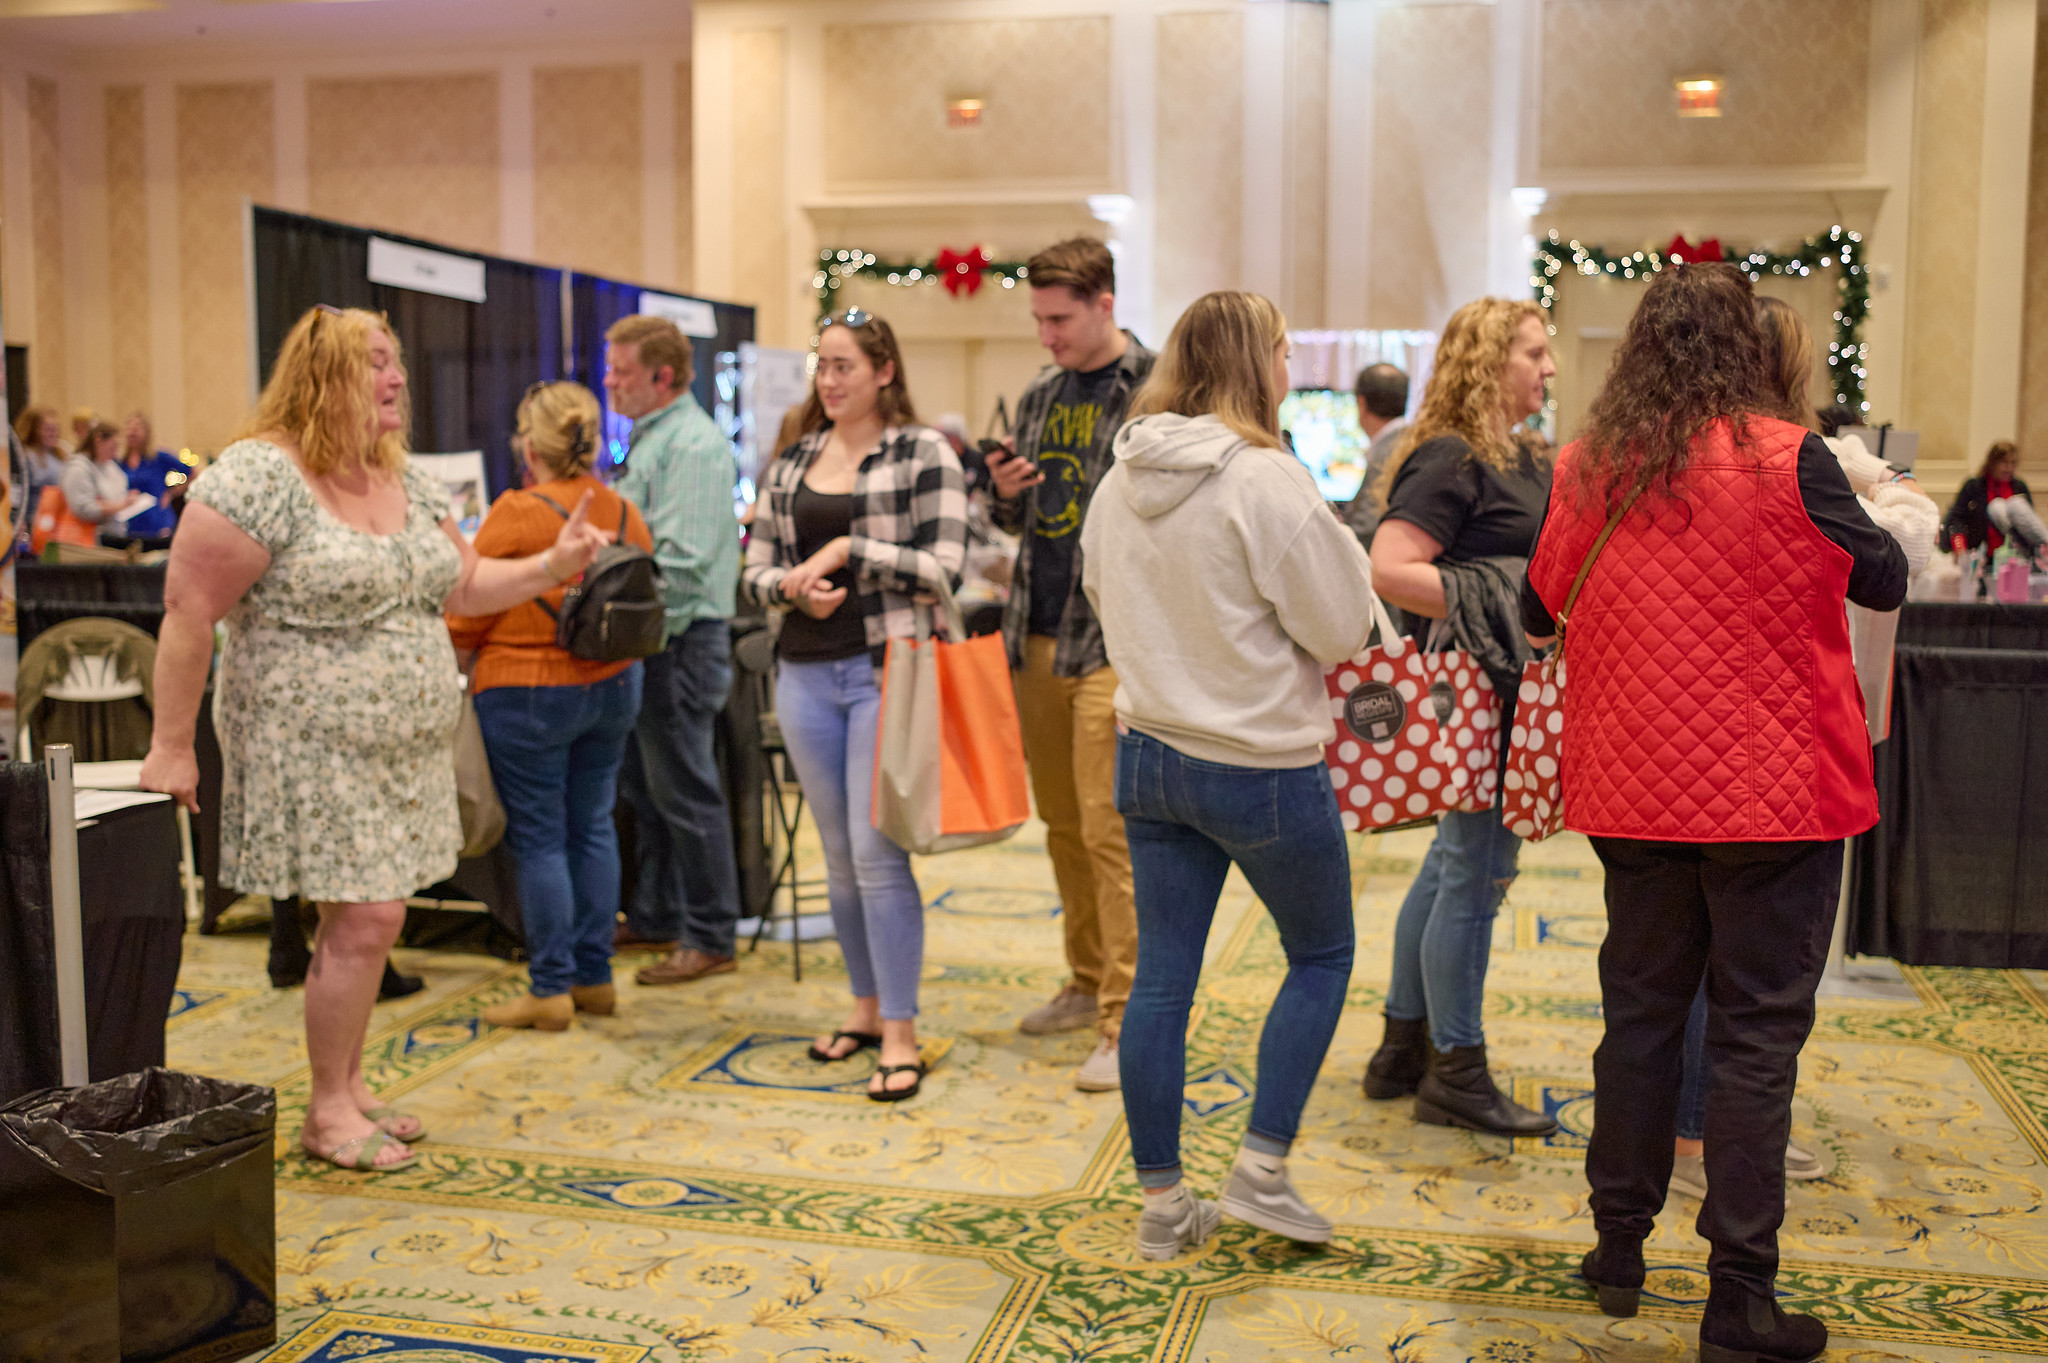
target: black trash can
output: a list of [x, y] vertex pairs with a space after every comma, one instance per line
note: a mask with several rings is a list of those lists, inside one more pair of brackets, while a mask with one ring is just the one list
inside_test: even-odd
[[12, 1363], [207, 1363], [236, 1359], [275, 1343], [274, 1094], [270, 1089], [152, 1068], [81, 1087], [39, 1090], [0, 1107], [0, 1358]]

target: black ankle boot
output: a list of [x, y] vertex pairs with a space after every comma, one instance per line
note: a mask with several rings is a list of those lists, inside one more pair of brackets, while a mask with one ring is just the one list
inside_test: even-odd
[[1787, 1314], [1764, 1290], [1735, 1280], [1714, 1279], [1700, 1329], [1700, 1357], [1703, 1363], [1807, 1363], [1825, 1351], [1829, 1335], [1823, 1322], [1812, 1316]]
[[1640, 1237], [1619, 1232], [1602, 1232], [1596, 1247], [1582, 1259], [1580, 1274], [1595, 1290], [1600, 1309], [1606, 1315], [1623, 1318], [1637, 1316], [1640, 1292], [1646, 1276]]
[[1556, 1131], [1556, 1121], [1512, 1102], [1495, 1087], [1488, 1070], [1486, 1048], [1483, 1044], [1432, 1053], [1428, 1070], [1419, 1083], [1414, 1109], [1415, 1120], [1430, 1124], [1465, 1128], [1491, 1134], [1510, 1136], [1542, 1136]]
[[300, 915], [300, 900], [293, 898], [272, 898], [272, 919], [268, 968], [268, 974], [273, 987], [283, 989], [295, 987], [303, 983], [310, 966], [311, 950], [306, 938]]
[[420, 991], [426, 986], [423, 977], [405, 975], [398, 971], [391, 960], [387, 958], [383, 973], [378, 997], [381, 1002], [409, 996]]
[[1367, 1064], [1362, 1083], [1364, 1097], [1375, 1100], [1387, 1100], [1414, 1094], [1427, 1068], [1429, 1047], [1426, 1019], [1406, 1020], [1386, 1016], [1383, 1042]]

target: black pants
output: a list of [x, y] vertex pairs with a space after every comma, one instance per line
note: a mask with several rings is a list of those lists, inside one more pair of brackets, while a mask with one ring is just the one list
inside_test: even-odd
[[1770, 1289], [1778, 1266], [1777, 1231], [1784, 1217], [1784, 1161], [1798, 1056], [1813, 1024], [1815, 990], [1824, 967], [1838, 898], [1844, 845], [1840, 842], [1696, 844], [1593, 838], [1605, 871], [1609, 929], [1598, 957], [1606, 1031], [1594, 1059], [1597, 1110], [1586, 1164], [1596, 1229], [1647, 1237], [1665, 1198], [1672, 1166], [1686, 1017], [1704, 974], [1708, 996], [1707, 1053], [1710, 1073], [1704, 1141], [1708, 1191], [1696, 1228], [1710, 1244], [1709, 1275]]

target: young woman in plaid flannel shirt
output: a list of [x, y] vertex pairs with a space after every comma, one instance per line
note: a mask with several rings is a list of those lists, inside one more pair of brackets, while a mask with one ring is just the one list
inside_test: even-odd
[[878, 672], [889, 639], [935, 630], [934, 601], [940, 583], [957, 590], [967, 547], [967, 502], [961, 466], [944, 436], [918, 423], [904, 381], [900, 351], [888, 323], [856, 308], [829, 318], [822, 328], [814, 387], [800, 421], [801, 436], [770, 465], [743, 572], [744, 589], [761, 604], [789, 608], [778, 640], [777, 717], [824, 846], [831, 910], [855, 1001], [844, 1027], [811, 1047], [812, 1059], [830, 1064], [873, 1045], [881, 1051], [869, 1098], [890, 1103], [916, 1095], [924, 1075], [914, 1028], [923, 951], [922, 899], [906, 853], [872, 827], [871, 802], [880, 700]]

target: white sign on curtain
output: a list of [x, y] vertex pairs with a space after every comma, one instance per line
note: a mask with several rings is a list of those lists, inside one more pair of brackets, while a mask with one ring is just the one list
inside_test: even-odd
[[442, 454], [413, 454], [409, 456], [412, 463], [444, 485], [449, 494], [449, 513], [466, 539], [474, 539], [488, 506], [488, 496], [483, 459], [480, 451]]
[[780, 426], [787, 411], [802, 404], [808, 397], [807, 352], [764, 347], [745, 341], [739, 347], [741, 366], [741, 431], [739, 442], [742, 474], [750, 480], [758, 480], [761, 471], [779, 451], [776, 444]]
[[643, 313], [667, 318], [673, 321], [685, 335], [696, 338], [714, 337], [717, 333], [716, 315], [712, 304], [706, 301], [643, 290], [640, 296], [639, 310]]
[[372, 282], [480, 303], [486, 300], [484, 262], [474, 258], [412, 246], [374, 236], [369, 240], [367, 276]]

